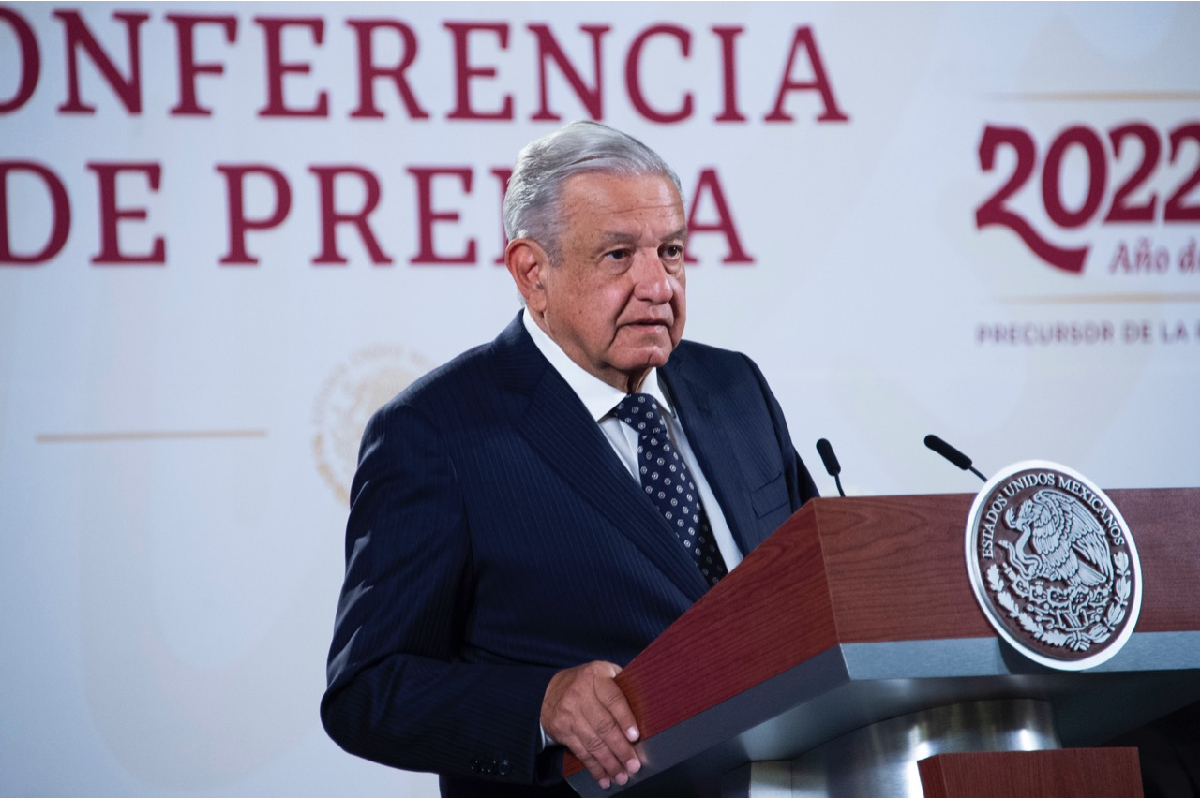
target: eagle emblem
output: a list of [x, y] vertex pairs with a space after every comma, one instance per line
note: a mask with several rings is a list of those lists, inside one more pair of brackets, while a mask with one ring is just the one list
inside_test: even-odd
[[1061, 466], [1026, 461], [993, 478], [976, 500], [968, 527], [968, 565], [976, 595], [990, 621], [1016, 648], [1044, 664], [1064, 669], [1084, 669], [1109, 659], [1131, 634], [1141, 600], [1140, 568], [1129, 530], [1110, 500], [1087, 480]]

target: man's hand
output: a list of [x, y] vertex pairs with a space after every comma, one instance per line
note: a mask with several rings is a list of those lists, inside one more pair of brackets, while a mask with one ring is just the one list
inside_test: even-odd
[[608, 789], [613, 781], [622, 786], [642, 767], [631, 744], [639, 739], [634, 716], [622, 692], [614, 680], [621, 668], [612, 663], [596, 661], [559, 672], [551, 680], [546, 691], [541, 710], [541, 724], [546, 733], [557, 742], [569, 748], [603, 789]]

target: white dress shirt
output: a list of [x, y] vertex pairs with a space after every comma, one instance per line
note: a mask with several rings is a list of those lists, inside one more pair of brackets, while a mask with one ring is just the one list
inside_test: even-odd
[[[558, 344], [532, 320], [526, 309], [522, 311], [523, 324], [538, 348], [576, 394], [600, 428], [636, 483], [640, 486], [637, 458], [638, 437], [636, 432], [613, 415], [613, 408], [625, 397], [625, 393], [589, 373], [569, 358]], [[729, 571], [740, 563], [743, 555], [734, 541], [727, 521], [685, 435], [677, 414], [664, 387], [660, 384], [658, 370], [654, 368], [644, 381], [641, 391], [654, 397], [665, 416], [671, 440], [694, 478], [718, 548]]]

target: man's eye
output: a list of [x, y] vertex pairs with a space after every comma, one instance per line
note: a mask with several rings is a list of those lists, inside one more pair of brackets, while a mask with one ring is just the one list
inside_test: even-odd
[[630, 255], [630, 251], [627, 249], [622, 248], [609, 251], [605, 256], [610, 259], [619, 260], [627, 259]]
[[684, 249], [682, 245], [667, 245], [662, 248], [662, 256], [669, 259], [674, 259], [681, 258], [683, 255]]

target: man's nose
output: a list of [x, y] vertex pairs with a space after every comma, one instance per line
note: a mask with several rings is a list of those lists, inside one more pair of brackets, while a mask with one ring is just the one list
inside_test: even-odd
[[674, 295], [674, 286], [666, 267], [658, 253], [639, 251], [635, 258], [633, 273], [637, 298], [654, 303], [668, 303]]

